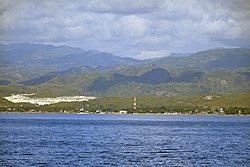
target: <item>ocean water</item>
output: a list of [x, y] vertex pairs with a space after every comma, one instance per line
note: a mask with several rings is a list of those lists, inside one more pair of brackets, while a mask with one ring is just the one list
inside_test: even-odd
[[194, 166], [250, 166], [250, 117], [246, 116], [210, 116], [158, 115], [93, 115], [89, 114], [85, 115], [57, 114], [0, 114], [0, 166], [53, 166], [125, 166], [123, 167], [132, 166]]

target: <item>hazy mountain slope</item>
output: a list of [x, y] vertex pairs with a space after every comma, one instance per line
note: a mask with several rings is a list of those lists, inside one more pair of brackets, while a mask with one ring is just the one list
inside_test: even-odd
[[168, 57], [162, 58], [155, 62], [156, 65], [162, 67], [166, 66], [174, 68], [196, 68], [200, 70], [206, 71], [208, 70], [209, 71], [214, 70], [220, 68], [230, 69], [230, 70], [239, 68], [248, 67], [249, 67], [250, 63], [250, 49], [242, 48], [226, 49], [222, 48], [220, 49], [214, 49], [198, 52], [193, 54], [189, 56], [181, 57]]
[[97, 51], [91, 50], [93, 51], [85, 51], [79, 48], [75, 48], [67, 46], [58, 46], [38, 44], [31, 44], [25, 43], [23, 44], [18, 44], [0, 45], [0, 64], [4, 65], [8, 64], [9, 65], [21, 65], [39, 67], [49, 68], [57, 70], [65, 70], [71, 68], [83, 66], [90, 66], [94, 67], [99, 66], [124, 65], [122, 64], [129, 65], [138, 64], [143, 63], [148, 61], [137, 60], [132, 58], [126, 58], [115, 56], [110, 53], [103, 52]]
[[[104, 70], [105, 72], [112, 73], [119, 73], [129, 75], [140, 75], [146, 71], [141, 69], [149, 69], [153, 66], [159, 67], [167, 69], [170, 68], [174, 69], [178, 68], [190, 68], [205, 71], [215, 70], [219, 68], [223, 68], [231, 70], [239, 69], [249, 67], [250, 61], [250, 49], [237, 48], [235, 49], [216, 49], [198, 52], [193, 54], [190, 56], [173, 57], [173, 56], [155, 59], [145, 60], [138, 60], [130, 58], [122, 58], [108, 53], [90, 50], [91, 51], [86, 51], [79, 48], [75, 48], [66, 46], [58, 46], [38, 44], [31, 44], [26, 43], [22, 44], [18, 44], [0, 45], [0, 76], [2, 80], [6, 80], [14, 82], [18, 82], [43, 77], [47, 73], [59, 71], [64, 71], [73, 68], [77, 68], [83, 66], [87, 66], [96, 67], [96, 71]], [[132, 65], [136, 65], [140, 67], [127, 67]]]
[[20, 82], [18, 83], [31, 86], [36, 86], [49, 81], [54, 78], [60, 76], [65, 77], [70, 76], [81, 75], [86, 73], [93, 72], [96, 70], [88, 66], [81, 66], [83, 67], [69, 69], [64, 71], [55, 72], [51, 72], [41, 76], [28, 80]]
[[[15, 51], [20, 50], [27, 51], [34, 54], [35, 55], [30, 55], [33, 57], [31, 58], [41, 59], [54, 57], [58, 57], [70, 54], [82, 53], [86, 52], [82, 49], [73, 47], [66, 46], [64, 45], [59, 46], [40, 44], [22, 43], [17, 43], [15, 44], [11, 44], [3, 45], [5, 44], [0, 44], [0, 52], [2, 53], [8, 51]], [[14, 53], [17, 55], [18, 55], [18, 53]]]
[[59, 69], [67, 69], [75, 67], [86, 66], [96, 67], [99, 66], [104, 66], [123, 65], [130, 65], [143, 63], [139, 60], [137, 60], [130, 58], [123, 58], [116, 56], [113, 55], [109, 53], [99, 52], [95, 52], [87, 51], [87, 52], [79, 54], [75, 54], [67, 55], [57, 58], [58, 57], [42, 60], [40, 63], [44, 65], [56, 66], [56, 64]]
[[[140, 61], [129, 58], [120, 58], [111, 54], [94, 51], [88, 51], [84, 53], [80, 54], [70, 55], [63, 56], [59, 58], [57, 57], [41, 61], [42, 63], [53, 66], [53, 65], [62, 66], [64, 68], [69, 68], [74, 65], [75, 66], [79, 66], [82, 64], [96, 66], [99, 64], [103, 64], [103, 67], [95, 68], [87, 72], [108, 73], [116, 73], [124, 75], [128, 75], [139, 76], [155, 67], [161, 67], [167, 69], [181, 69], [181, 68], [185, 70], [196, 69], [196, 71], [212, 71], [217, 69], [222, 68], [229, 70], [233, 70], [245, 68], [248, 68], [250, 63], [250, 49], [213, 49], [215, 50], [210, 50], [198, 52], [190, 56], [180, 57], [168, 57], [162, 58], [158, 60], [153, 64], [146, 64], [135, 67], [130, 65], [140, 63]], [[181, 80], [178, 81], [192, 81], [193, 77], [185, 74], [185, 76], [181, 76]], [[115, 66], [116, 62], [120, 62], [124, 64], [122, 65]], [[151, 78], [148, 82], [154, 82], [155, 78]], [[158, 78], [165, 74], [159, 74]], [[78, 68], [72, 68], [77, 71]], [[63, 62], [58, 64], [57, 62]], [[47, 78], [49, 77], [43, 76], [41, 76]], [[175, 79], [178, 80], [178, 78]]]
[[22, 85], [32, 86], [32, 88], [38, 88], [47, 94], [52, 93], [61, 94], [72, 92], [99, 96], [100, 95], [106, 96], [111, 95], [123, 96], [138, 95], [171, 95], [209, 93], [243, 92], [250, 91], [250, 49], [216, 49], [203, 51], [195, 53], [189, 56], [173, 57], [168, 57], [143, 61], [130, 58], [123, 58], [107, 53], [96, 51], [85, 51], [81, 49], [64, 46], [60, 46], [33, 44], [14, 44], [12, 45], [0, 45], [1, 63], [0, 70], [1, 84], [6, 85], [13, 83], [18, 83]]
[[77, 68], [83, 66], [87, 66], [98, 67], [97, 69], [102, 66], [109, 67], [115, 65], [133, 65], [148, 62], [150, 61], [144, 61], [138, 60], [131, 58], [123, 58], [115, 56], [110, 53], [106, 53], [92, 50], [88, 51], [79, 48], [75, 48], [67, 46], [56, 46], [52, 45], [34, 44], [24, 43], [22, 44], [10, 44], [6, 45], [0, 44], [0, 77], [2, 80], [6, 80], [14, 82], [23, 82], [27, 80], [38, 79], [38, 81], [40, 77], [47, 78], [49, 77], [43, 75], [50, 75], [51, 77], [51, 72], [64, 71], [73, 68]]

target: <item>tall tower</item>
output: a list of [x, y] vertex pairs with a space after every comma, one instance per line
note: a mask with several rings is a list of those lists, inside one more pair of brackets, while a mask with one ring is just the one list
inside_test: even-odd
[[134, 97], [134, 100], [133, 109], [136, 110], [136, 97]]

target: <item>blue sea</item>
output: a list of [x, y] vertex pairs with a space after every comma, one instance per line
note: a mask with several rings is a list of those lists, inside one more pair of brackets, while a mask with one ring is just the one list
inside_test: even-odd
[[208, 116], [174, 115], [130, 115], [92, 114], [81, 115], [73, 114], [28, 114], [2, 113], [0, 116], [0, 166], [19, 166], [23, 167], [36, 166], [49, 166], [53, 167], [58, 166], [120, 166], [124, 167], [133, 166], [141, 166], [145, 167], [158, 166], [233, 166], [250, 166], [250, 116]]

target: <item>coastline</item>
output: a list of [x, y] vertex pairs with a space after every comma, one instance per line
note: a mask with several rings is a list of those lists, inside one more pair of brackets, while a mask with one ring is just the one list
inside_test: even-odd
[[23, 112], [16, 112], [18, 111], [12, 112], [4, 111], [0, 111], [0, 114], [63, 114], [68, 115], [66, 114], [81, 115], [157, 115], [174, 116], [250, 116], [248, 113], [248, 115], [238, 114], [179, 114], [167, 113], [169, 114], [161, 113], [131, 113], [125, 114], [117, 112], [103, 113], [85, 113], [67, 112], [50, 112], [46, 111], [40, 112], [31, 112], [27, 111]]

